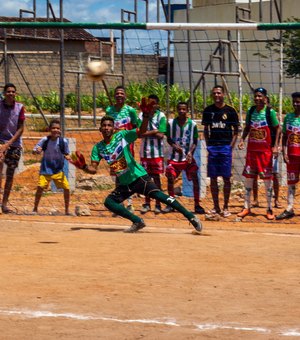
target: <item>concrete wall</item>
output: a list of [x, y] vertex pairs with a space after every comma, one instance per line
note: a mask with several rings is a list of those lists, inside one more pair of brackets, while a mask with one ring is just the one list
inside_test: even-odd
[[[271, 93], [278, 93], [279, 89], [279, 68], [278, 55], [270, 53], [265, 47], [266, 42], [258, 42], [259, 39], [272, 39], [279, 36], [277, 31], [260, 32], [256, 31], [241, 31], [241, 38], [245, 40], [253, 40], [253, 42], [245, 42], [241, 44], [241, 62], [250, 79], [254, 87], [263, 86], [267, 88]], [[194, 0], [193, 4], [194, 8], [190, 11], [190, 22], [199, 23], [232, 23], [236, 22], [235, 14], [236, 12], [236, 2], [232, 0]], [[236, 31], [217, 31], [195, 32], [191, 32], [191, 39], [195, 41], [198, 40], [207, 41], [207, 43], [192, 43], [192, 50], [191, 57], [193, 70], [204, 70], [208, 64], [211, 55], [218, 45], [216, 42], [209, 42], [209, 40], [216, 39], [227, 39], [230, 32], [232, 40], [236, 40]], [[174, 81], [188, 88], [189, 80], [188, 69], [187, 48], [187, 44], [175, 44], [174, 63]], [[286, 0], [282, 2], [283, 6], [283, 18], [286, 19], [292, 16], [297, 16], [295, 10], [299, 4], [297, 0]], [[284, 78], [284, 93], [289, 94], [296, 89], [297, 84], [294, 79]], [[263, 22], [271, 22], [270, 13], [269, 0], [262, 3], [263, 9]], [[229, 90], [237, 92], [238, 88], [238, 78], [233, 76], [227, 76], [226, 79], [229, 86]], [[251, 4], [252, 14], [252, 20], [259, 21], [259, 4], [256, 2]], [[175, 16], [175, 22], [186, 22], [186, 17], [185, 11], [176, 11]], [[206, 76], [207, 93], [215, 81], [215, 76]], [[224, 44], [225, 50], [225, 71], [229, 71], [229, 58], [228, 49]], [[186, 39], [186, 34], [181, 31], [175, 31], [175, 39]], [[200, 78], [200, 73], [193, 73], [192, 78], [194, 86]], [[213, 60], [214, 71], [220, 71], [219, 60], [215, 59]], [[243, 77], [243, 92], [250, 93], [250, 89]], [[232, 57], [232, 72], [238, 72], [238, 66]], [[275, 9], [273, 4], [273, 9], [272, 18], [273, 22], [279, 22], [275, 16]], [[233, 42], [232, 47], [237, 52], [237, 44]], [[218, 75], [216, 82], [221, 83], [220, 77]], [[242, 3], [241, 6], [246, 7], [246, 3]], [[264, 57], [258, 55], [264, 55]]]

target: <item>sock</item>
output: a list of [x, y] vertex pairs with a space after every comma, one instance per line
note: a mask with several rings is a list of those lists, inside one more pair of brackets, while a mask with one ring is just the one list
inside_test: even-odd
[[246, 178], [245, 185], [245, 197], [244, 206], [246, 209], [250, 209], [251, 205], [251, 193], [253, 186], [254, 178]]
[[296, 187], [293, 183], [292, 185], [288, 185], [288, 192], [287, 203], [288, 201], [287, 211], [291, 212], [293, 210], [294, 200], [296, 191]]
[[160, 191], [154, 191], [150, 193], [150, 197], [153, 198], [154, 198], [161, 202], [166, 204], [166, 205], [170, 206], [179, 212], [183, 215], [189, 220], [190, 220], [195, 217], [192, 213], [182, 206], [176, 199], [172, 197], [167, 195]]
[[272, 210], [272, 196], [273, 188], [273, 184], [271, 179], [266, 179], [265, 181], [264, 179], [265, 188], [267, 203], [267, 210]]
[[121, 203], [116, 202], [116, 201], [109, 197], [107, 197], [104, 203], [105, 207], [114, 213], [118, 215], [127, 219], [128, 219], [134, 223], [136, 223], [141, 222], [141, 218], [133, 214], [125, 208], [123, 204]]

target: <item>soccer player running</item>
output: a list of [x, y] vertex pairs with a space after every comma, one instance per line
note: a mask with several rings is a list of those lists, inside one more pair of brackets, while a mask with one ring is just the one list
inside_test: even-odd
[[91, 157], [91, 162], [90, 166], [84, 165], [80, 167], [90, 174], [95, 174], [100, 161], [104, 159], [117, 175], [119, 184], [115, 189], [105, 200], [104, 205], [111, 211], [120, 216], [128, 219], [133, 222], [132, 226], [124, 231], [128, 233], [135, 233], [146, 226], [144, 221], [139, 216], [135, 215], [123, 206], [121, 203], [134, 193], [138, 193], [153, 198], [170, 206], [183, 214], [195, 228], [194, 233], [198, 234], [202, 231], [202, 226], [199, 219], [181, 205], [176, 199], [165, 194], [158, 188], [142, 166], [136, 162], [130, 151], [130, 144], [140, 137], [146, 132], [150, 116], [149, 113], [152, 109], [142, 106], [143, 110], [143, 119], [139, 129], [127, 130], [122, 130], [116, 133], [114, 130], [114, 122], [113, 117], [105, 116], [101, 119], [100, 128], [103, 138], [103, 140], [98, 143], [93, 147]]
[[[188, 104], [185, 102], [179, 102], [177, 105], [177, 110], [178, 116], [174, 119], [169, 119], [167, 127], [167, 141], [170, 146], [168, 164], [166, 168], [166, 176], [168, 180], [168, 193], [171, 197], [175, 197], [174, 187], [175, 179], [178, 178], [182, 171], [185, 171], [188, 181], [192, 181], [193, 185], [194, 205], [194, 212], [200, 214], [205, 214], [204, 208], [199, 204], [200, 190], [198, 174], [198, 167], [194, 158], [193, 155], [198, 143], [198, 131], [196, 122], [188, 117]], [[173, 207], [169, 205], [162, 212], [167, 213], [174, 211]]]
[[258, 175], [264, 180], [266, 193], [267, 205], [267, 212], [266, 216], [268, 220], [273, 220], [275, 217], [272, 210], [272, 157], [278, 157], [278, 142], [280, 137], [281, 129], [275, 111], [270, 108], [270, 120], [273, 127], [276, 131], [276, 137], [274, 146], [272, 148], [271, 134], [266, 113], [267, 106], [266, 103], [267, 90], [263, 88], [257, 88], [254, 92], [254, 97], [255, 109], [251, 114], [249, 109], [246, 116], [246, 124], [242, 134], [241, 140], [238, 146], [240, 150], [244, 149], [244, 143], [246, 138], [248, 137], [248, 144], [246, 158], [246, 163], [244, 168], [243, 175], [246, 179], [245, 184], [245, 194], [244, 209], [236, 216], [243, 218], [251, 213], [250, 207], [251, 193], [253, 186], [254, 178]]
[[[147, 130], [142, 136], [141, 140], [140, 151], [140, 160], [141, 164], [145, 169], [149, 175], [153, 180], [157, 187], [161, 190], [161, 183], [160, 174], [164, 173], [164, 136], [166, 132], [167, 127], [166, 117], [164, 113], [159, 110], [159, 98], [153, 94], [148, 96], [148, 98], [153, 100], [154, 104], [153, 109], [149, 114], [149, 120]], [[149, 196], [145, 196], [145, 202], [141, 210], [141, 213], [144, 214], [151, 210], [150, 202], [151, 200]], [[157, 199], [155, 205], [154, 213], [157, 214], [161, 213], [161, 204]], [[138, 119], [142, 120], [143, 114], [141, 112]]]
[[[204, 109], [203, 114], [202, 123], [204, 126], [204, 134], [207, 147], [208, 155], [207, 174], [210, 179], [210, 184], [214, 207], [210, 212], [212, 215], [221, 214], [225, 217], [229, 217], [231, 214], [228, 207], [231, 189], [231, 178], [232, 156], [232, 151], [235, 145], [238, 135], [239, 121], [237, 112], [234, 108], [224, 103], [224, 99], [225, 95], [223, 86], [217, 85], [212, 88], [211, 93], [214, 103]], [[224, 200], [223, 211], [221, 211], [219, 200], [219, 193], [218, 180], [219, 175], [223, 178], [224, 186], [223, 192], [224, 196]]]
[[283, 157], [287, 167], [288, 188], [287, 199], [287, 208], [280, 214], [276, 216], [276, 220], [281, 220], [291, 218], [295, 216], [293, 208], [296, 191], [296, 185], [299, 181], [300, 165], [300, 92], [294, 92], [292, 95], [292, 100], [294, 109], [294, 113], [287, 113], [284, 119], [282, 131], [283, 133], [282, 143], [283, 151]]
[[[123, 130], [130, 130], [137, 127], [138, 119], [136, 109], [130, 106], [125, 103], [126, 99], [126, 92], [124, 87], [120, 85], [115, 88], [114, 93], [115, 104], [110, 106], [106, 108], [106, 114], [114, 118], [115, 128], [116, 131]], [[127, 208], [132, 211], [134, 210], [131, 197], [129, 197], [127, 201]], [[133, 143], [130, 146], [130, 150], [134, 156], [134, 145]], [[115, 176], [114, 172], [111, 169], [111, 176]], [[116, 177], [116, 185], [118, 185], [118, 177]]]

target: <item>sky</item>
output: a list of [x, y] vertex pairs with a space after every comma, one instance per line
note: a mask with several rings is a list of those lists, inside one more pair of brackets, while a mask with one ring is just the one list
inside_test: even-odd
[[[76, 0], [63, 0], [63, 6], [64, 16], [70, 20], [76, 22], [120, 22], [121, 18], [121, 9], [124, 9], [132, 11], [134, 10], [134, 0]], [[33, 0], [11, 0], [1, 2], [1, 16], [19, 16], [19, 9], [33, 10]], [[37, 14], [39, 16], [46, 16], [46, 0], [36, 0]], [[55, 14], [59, 17], [59, 0], [50, 0], [51, 3], [54, 9]], [[156, 14], [156, 0], [149, 0], [149, 12]], [[138, 4], [140, 13], [144, 13], [145, 1], [138, 1]], [[172, 0], [171, 3], [186, 3], [186, 0]], [[141, 15], [138, 21], [143, 22], [146, 20]], [[152, 15], [152, 20], [156, 21], [156, 17]], [[165, 0], [165, 4], [169, 1]], [[151, 20], [151, 13], [150, 15], [150, 22]]]
[[[73, 22], [114, 23], [121, 22], [121, 8], [132, 12], [134, 9], [134, 0], [63, 0], [63, 16]], [[165, 53], [166, 48], [164, 44], [166, 34], [160, 32], [138, 31], [128, 30], [126, 34], [128, 40], [125, 43], [125, 48], [127, 53], [138, 53], [153, 54], [155, 50], [155, 42], [160, 41], [161, 54]], [[1, 16], [14, 16], [19, 17], [19, 9], [29, 10], [33, 10], [33, 0], [11, 0], [1, 2]], [[157, 9], [156, 11], [157, 0], [149, 0], [149, 22], [157, 22]], [[36, 0], [37, 17], [47, 17], [46, 4], [46, 0]], [[145, 1], [138, 0], [138, 22], [146, 22], [145, 13]], [[60, 0], [49, 0], [52, 6], [56, 17], [60, 18], [60, 13], [59, 8]], [[104, 31], [89, 30], [90, 33], [98, 37], [109, 36], [108, 30]], [[171, 4], [182, 3], [186, 4], [186, 0], [171, 0]], [[163, 12], [160, 7], [160, 21], [164, 22]], [[25, 14], [26, 17], [33, 17], [29, 14]], [[117, 31], [115, 36], [118, 37], [119, 32]], [[166, 5], [169, 2], [165, 0]]]

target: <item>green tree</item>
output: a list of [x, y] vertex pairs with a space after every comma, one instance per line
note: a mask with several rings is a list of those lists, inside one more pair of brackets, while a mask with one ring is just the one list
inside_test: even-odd
[[[291, 78], [295, 78], [300, 76], [300, 30], [286, 30], [288, 31], [283, 31], [282, 35], [283, 49], [284, 56], [283, 63], [285, 72], [287, 77]], [[267, 43], [266, 47], [270, 52], [274, 53], [280, 53], [280, 41], [276, 37], [272, 41]], [[286, 20], [286, 22], [300, 22], [299, 18], [292, 17]]]

